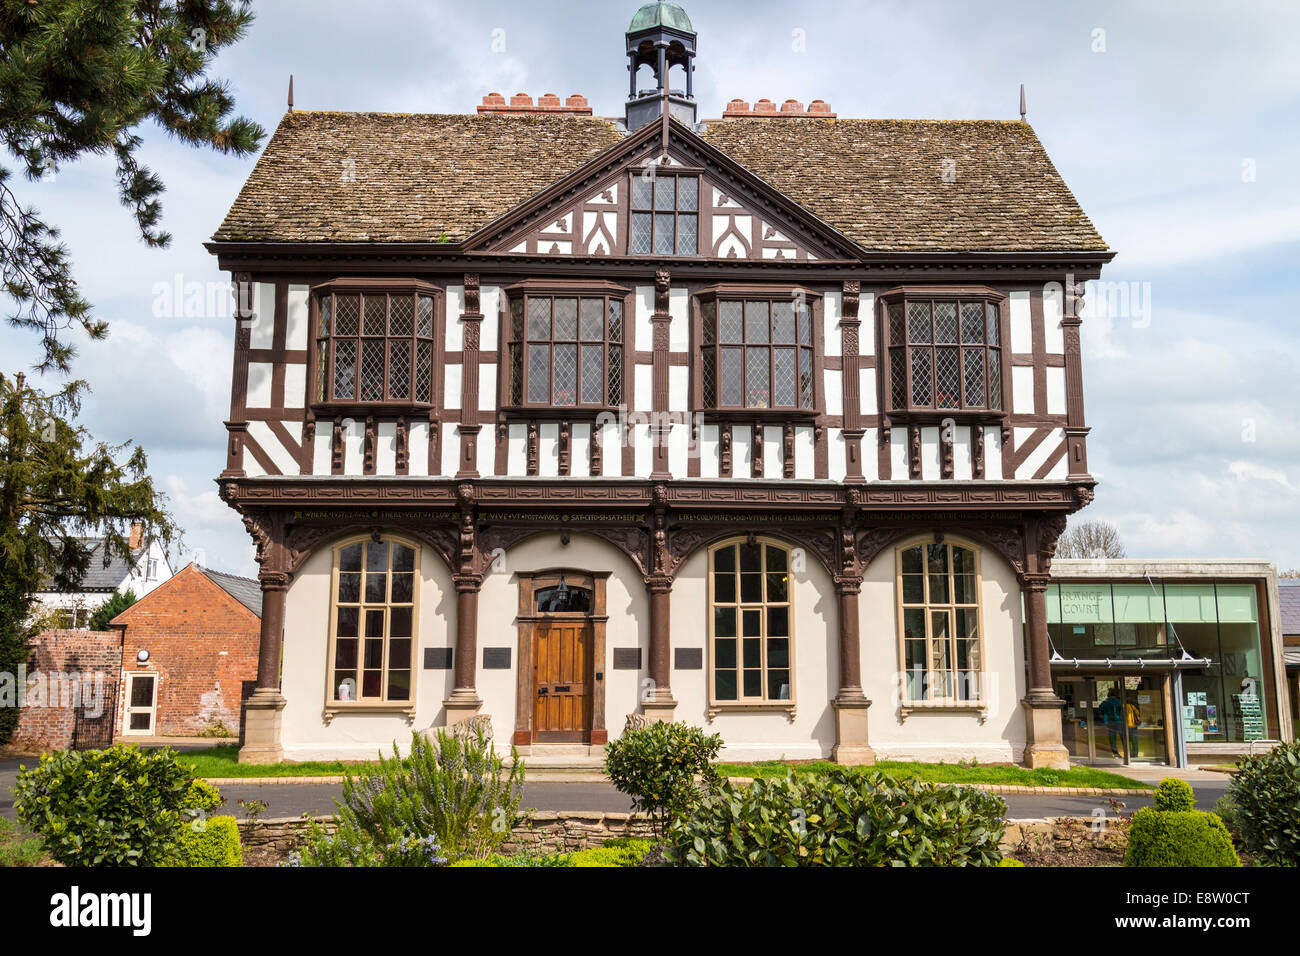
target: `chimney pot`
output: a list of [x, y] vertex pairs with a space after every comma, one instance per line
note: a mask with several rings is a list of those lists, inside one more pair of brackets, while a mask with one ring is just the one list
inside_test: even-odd
[[771, 113], [776, 112], [776, 106], [770, 99], [762, 98], [755, 102], [753, 109], [754, 113]]
[[588, 108], [589, 104], [585, 96], [578, 94], [572, 94], [566, 98], [565, 105], [572, 109]]
[[540, 96], [537, 105], [542, 108], [553, 108], [557, 109], [561, 107], [561, 103], [559, 97], [553, 93], [547, 93]]
[[520, 92], [511, 97], [510, 104], [511, 108], [529, 107], [533, 107], [533, 101], [531, 95]]
[[781, 105], [781, 112], [786, 113], [803, 113], [803, 107], [801, 103], [794, 99], [788, 99]]

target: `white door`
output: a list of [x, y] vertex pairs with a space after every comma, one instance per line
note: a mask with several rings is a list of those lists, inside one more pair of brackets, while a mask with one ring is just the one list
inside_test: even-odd
[[152, 735], [154, 731], [156, 710], [156, 675], [151, 673], [128, 673], [127, 692], [124, 731], [124, 735]]

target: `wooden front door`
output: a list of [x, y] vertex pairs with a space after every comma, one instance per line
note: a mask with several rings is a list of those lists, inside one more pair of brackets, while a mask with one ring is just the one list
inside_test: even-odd
[[536, 740], [558, 742], [590, 742], [592, 726], [592, 705], [593, 691], [592, 668], [593, 628], [591, 621], [577, 619], [540, 620], [536, 628], [534, 644], [534, 683], [535, 687], [534, 726]]

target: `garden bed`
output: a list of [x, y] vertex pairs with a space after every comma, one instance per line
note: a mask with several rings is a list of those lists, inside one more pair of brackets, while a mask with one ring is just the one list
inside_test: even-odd
[[[859, 768], [862, 772], [879, 771], [899, 779], [915, 777], [933, 783], [972, 784], [1061, 788], [1089, 788], [1149, 791], [1150, 785], [1124, 775], [1089, 767], [1072, 767], [1067, 770], [1031, 769], [1012, 764], [929, 763], [905, 761], [880, 761], [873, 765]], [[777, 777], [792, 769], [796, 773], [820, 773], [838, 765], [825, 761], [762, 761], [751, 763], [724, 763], [716, 765], [718, 772], [727, 777]]]

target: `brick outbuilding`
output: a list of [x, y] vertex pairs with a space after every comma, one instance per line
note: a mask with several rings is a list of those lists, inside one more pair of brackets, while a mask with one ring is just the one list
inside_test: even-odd
[[256, 581], [206, 569], [192, 563], [114, 619], [109, 626], [122, 629], [122, 691], [117, 730], [118, 736], [163, 735], [173, 736], [194, 735], [225, 728], [232, 735], [239, 734], [243, 696], [250, 691], [256, 678], [262, 594]]

